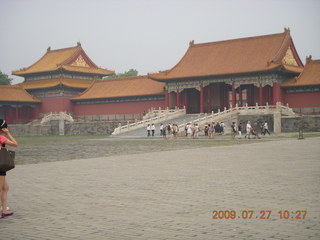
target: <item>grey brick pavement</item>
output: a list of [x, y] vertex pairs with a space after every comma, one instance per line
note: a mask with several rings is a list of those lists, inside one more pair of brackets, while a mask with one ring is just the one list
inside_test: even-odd
[[[232, 146], [140, 154], [25, 165], [17, 166], [15, 170], [8, 173], [8, 179], [11, 189], [9, 197], [9, 205], [15, 212], [14, 216], [0, 220], [0, 239], [129, 239], [300, 239], [320, 239], [320, 180], [320, 137], [302, 140], [290, 139]], [[262, 210], [273, 210], [270, 219], [211, 219], [213, 210], [255, 210], [255, 214]], [[278, 210], [308, 210], [306, 219], [279, 219]]]

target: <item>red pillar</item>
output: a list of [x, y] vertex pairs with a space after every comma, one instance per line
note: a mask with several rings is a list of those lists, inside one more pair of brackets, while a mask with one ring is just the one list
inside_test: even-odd
[[18, 124], [19, 118], [19, 110], [17, 105], [15, 108], [15, 123]]
[[279, 83], [273, 83], [273, 105], [277, 105], [276, 104], [279, 100], [278, 93], [279, 95], [279, 89], [280, 91], [279, 86], [280, 86]]
[[187, 114], [188, 112], [187, 113], [188, 110], [188, 100], [187, 93], [187, 89], [184, 89], [183, 94], [183, 103], [185, 107]]
[[263, 104], [263, 87], [261, 83], [260, 82], [259, 91], [259, 105], [262, 106]]
[[168, 90], [165, 90], [165, 107], [168, 108], [169, 106], [169, 94]]
[[225, 84], [223, 83], [221, 83], [220, 88], [220, 109], [222, 112], [225, 106]]
[[208, 89], [208, 113], [211, 113], [211, 107], [212, 109], [211, 102], [211, 89], [209, 84]]
[[178, 88], [176, 95], [176, 103], [178, 110], [180, 107], [180, 92]]
[[204, 89], [202, 83], [200, 86], [200, 113], [204, 113]]
[[235, 83], [233, 80], [232, 85], [232, 107], [233, 109], [236, 105], [236, 96], [235, 87]]
[[242, 106], [243, 105], [242, 102], [242, 90], [240, 85], [238, 90], [239, 92], [239, 102], [240, 104], [238, 105]]

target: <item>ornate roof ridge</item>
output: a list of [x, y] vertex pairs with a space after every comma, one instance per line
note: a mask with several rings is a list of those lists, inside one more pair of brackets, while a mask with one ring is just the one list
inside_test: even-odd
[[190, 47], [200, 47], [206, 45], [210, 45], [222, 43], [229, 42], [241, 41], [245, 40], [249, 40], [253, 39], [269, 37], [273, 37], [277, 35], [281, 35], [285, 34], [290, 33], [290, 30], [287, 30], [285, 27], [285, 31], [281, 33], [268, 34], [262, 35], [254, 36], [239, 38], [223, 40], [211, 42], [198, 43], [194, 43], [194, 40], [190, 41], [189, 44]]
[[81, 44], [78, 42], [79, 43], [75, 46], [70, 47], [62, 48], [51, 50], [51, 49], [50, 45], [47, 50], [48, 53], [51, 52], [63, 51], [68, 50], [75, 48], [81, 48], [82, 50]]
[[[59, 49], [51, 50], [51, 47], [48, 47], [47, 50], [43, 56], [37, 61], [28, 67], [22, 68], [18, 70], [12, 71], [12, 74], [15, 75], [15, 73], [19, 72], [20, 71], [25, 71], [36, 65], [38, 63], [42, 61], [40, 60], [43, 60], [47, 55], [48, 54], [55, 52], [63, 51], [73, 49], [73, 48], [75, 49], [80, 47], [82, 50], [80, 42], [79, 44], [78, 42], [77, 46], [65, 48]], [[58, 63], [56, 69], [53, 70], [59, 69], [58, 68], [63, 62], [59, 64]]]
[[139, 79], [144, 78], [149, 78], [149, 76], [147, 75], [140, 75], [138, 76], [132, 76], [117, 78], [109, 78], [101, 79], [97, 79], [98, 82], [108, 81], [112, 81], [127, 80]]

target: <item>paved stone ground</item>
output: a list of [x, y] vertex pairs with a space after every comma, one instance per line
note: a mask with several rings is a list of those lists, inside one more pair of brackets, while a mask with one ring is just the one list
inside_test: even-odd
[[[11, 189], [9, 196], [9, 206], [16, 212], [13, 216], [0, 220], [0, 239], [92, 239], [160, 239], [300, 239], [320, 239], [320, 158], [320, 138], [312, 138], [304, 140], [286, 139], [242, 145], [151, 153], [147, 154], [123, 155], [100, 158], [63, 161], [24, 165], [18, 165], [15, 170], [8, 173], [8, 179]], [[212, 219], [213, 210], [236, 210], [239, 217], [242, 210], [255, 210], [254, 217], [250, 219]], [[280, 219], [278, 210], [308, 210], [306, 219]], [[271, 219], [257, 219], [261, 210], [272, 210]]]

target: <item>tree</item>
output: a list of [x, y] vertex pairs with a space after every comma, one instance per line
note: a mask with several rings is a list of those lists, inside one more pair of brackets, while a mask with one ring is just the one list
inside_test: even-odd
[[0, 72], [0, 85], [11, 85], [12, 78], [9, 78], [9, 76], [1, 71]]
[[118, 73], [111, 75], [107, 77], [108, 79], [111, 78], [121, 78], [134, 76], [138, 76], [138, 71], [134, 69], [130, 69], [126, 72], [122, 73]]

